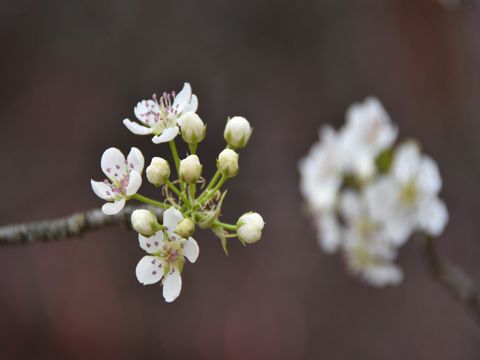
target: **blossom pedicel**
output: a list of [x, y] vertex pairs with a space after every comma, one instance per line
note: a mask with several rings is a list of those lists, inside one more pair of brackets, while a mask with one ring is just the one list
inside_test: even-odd
[[[133, 109], [138, 122], [125, 119], [123, 122], [130, 131], [138, 135], [152, 135], [152, 141], [157, 144], [168, 142], [173, 161], [172, 171], [176, 171], [177, 179], [172, 179], [171, 168], [167, 160], [161, 157], [154, 157], [145, 172], [148, 182], [161, 189], [161, 193], [165, 195], [163, 201], [154, 200], [137, 193], [142, 184], [142, 174], [144, 166], [144, 158], [139, 149], [133, 147], [126, 158], [121, 151], [115, 148], [107, 149], [102, 156], [101, 167], [107, 178], [104, 182], [91, 181], [91, 186], [96, 195], [108, 202], [101, 207], [104, 213], [109, 215], [118, 214], [129, 200], [135, 200], [163, 209], [162, 223], [160, 225], [152, 209], [136, 209], [131, 216], [132, 228], [138, 232], [139, 245], [147, 254], [139, 262], [135, 270], [138, 281], [145, 286], [160, 282], [163, 286], [163, 295], [166, 302], [172, 302], [179, 296], [182, 285], [181, 276], [186, 260], [192, 263], [196, 262], [199, 254], [199, 245], [192, 236], [198, 226], [204, 229], [210, 229], [219, 239], [226, 254], [228, 239], [237, 237], [243, 243], [254, 243], [260, 239], [264, 224], [260, 215], [253, 213], [244, 214], [235, 225], [219, 221], [221, 209], [227, 191], [221, 189], [227, 180], [238, 174], [238, 153], [229, 148], [239, 149], [246, 146], [251, 136], [252, 130], [248, 121], [242, 117], [234, 117], [228, 121], [224, 133], [228, 148], [221, 152], [217, 161], [217, 171], [207, 184], [202, 177], [202, 166], [199, 158], [196, 154], [198, 144], [206, 137], [206, 126], [196, 112], [198, 107], [198, 99], [192, 92], [190, 84], [185, 83], [180, 93], [165, 93], [158, 99], [155, 95], [149, 100], [142, 100]], [[187, 145], [190, 154], [180, 161], [175, 140], [179, 132]]]
[[401, 269], [394, 263], [398, 250], [414, 232], [422, 232], [435, 237], [441, 234], [448, 220], [448, 214], [445, 204], [437, 197], [441, 187], [441, 178], [435, 161], [426, 155], [421, 154], [418, 145], [410, 141], [393, 147], [398, 131], [381, 104], [376, 98], [368, 98], [362, 103], [352, 105], [347, 111], [346, 124], [338, 131], [326, 126], [322, 131], [320, 141], [313, 145], [308, 155], [300, 161], [300, 190], [305, 199], [317, 227], [320, 246], [328, 253], [342, 252], [350, 271], [372, 285], [379, 286], [398, 284], [403, 276]]

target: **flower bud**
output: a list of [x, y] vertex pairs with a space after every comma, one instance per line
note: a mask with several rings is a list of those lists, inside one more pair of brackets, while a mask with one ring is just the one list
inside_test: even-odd
[[263, 228], [265, 224], [262, 217], [258, 213], [254, 213], [250, 212], [245, 214], [240, 217], [237, 223], [237, 235], [240, 240], [248, 244], [252, 244], [260, 240]]
[[229, 119], [225, 128], [224, 137], [226, 141], [231, 147], [236, 148], [241, 148], [247, 145], [248, 142], [252, 133], [252, 129], [248, 121], [244, 117], [236, 116], [230, 119]]
[[195, 225], [191, 219], [187, 218], [182, 219], [177, 225], [175, 229], [175, 233], [179, 235], [179, 236], [183, 238], [187, 238], [194, 234], [195, 229]]
[[187, 183], [191, 184], [196, 182], [200, 177], [202, 172], [202, 166], [197, 155], [190, 155], [184, 159], [180, 163], [179, 171], [180, 175], [180, 178]]
[[239, 155], [234, 150], [230, 149], [224, 149], [219, 155], [217, 162], [217, 167], [225, 176], [229, 177], [233, 177], [237, 175], [239, 168], [238, 161]]
[[155, 234], [157, 225], [158, 227], [157, 219], [154, 213], [148, 210], [143, 209], [139, 209], [132, 212], [131, 218], [131, 222], [133, 229], [142, 235], [149, 237]]
[[156, 186], [163, 186], [168, 179], [170, 175], [170, 168], [169, 164], [165, 159], [158, 157], [153, 157], [151, 163], [146, 170], [146, 175], [149, 182]]
[[205, 137], [206, 131], [206, 127], [202, 120], [196, 113], [191, 111], [186, 113], [180, 118], [182, 137], [186, 143], [191, 144], [196, 144], [202, 141]]

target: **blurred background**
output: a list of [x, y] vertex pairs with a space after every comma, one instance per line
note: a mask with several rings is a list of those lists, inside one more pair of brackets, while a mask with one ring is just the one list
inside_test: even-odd
[[[403, 285], [377, 290], [348, 275], [340, 257], [324, 255], [319, 249], [314, 228], [303, 212], [298, 187], [297, 161], [317, 139], [321, 124], [341, 125], [347, 105], [373, 94], [379, 97], [405, 137], [418, 138], [427, 152], [438, 161], [445, 184], [441, 195], [449, 207], [451, 222], [437, 243], [441, 255], [459, 263], [480, 283], [480, 226], [478, 222], [480, 170], [480, 0], [466, 0], [446, 6], [435, 0], [222, 1], [218, 0], [135, 1], [117, 0], [0, 0], [0, 155], [2, 164], [0, 222], [4, 224], [55, 217], [98, 206], [102, 203], [92, 192], [88, 180], [103, 178], [98, 162], [105, 148], [115, 146], [127, 152], [132, 145], [141, 148], [146, 157], [169, 156], [168, 145], [154, 145], [148, 138], [132, 135], [120, 122], [130, 116], [137, 101], [165, 91], [180, 90], [184, 81], [189, 81], [200, 100], [199, 114], [208, 124], [207, 137], [198, 150], [208, 176], [213, 173], [218, 152], [224, 147], [222, 133], [227, 116], [244, 115], [256, 129], [249, 146], [241, 152], [241, 174], [228, 183], [229, 193], [224, 208], [224, 221], [234, 222], [244, 211], [257, 210], [268, 222], [261, 243], [246, 247], [232, 241], [229, 258], [225, 257], [218, 240], [208, 231], [195, 234], [202, 250], [197, 264], [185, 266], [182, 294], [173, 304], [164, 303], [160, 286], [140, 286], [133, 271], [142, 253], [134, 233], [120, 228], [107, 229], [76, 239], [24, 247], [0, 249], [0, 359], [140, 359], [152, 357], [170, 359], [476, 359], [480, 358], [480, 330], [466, 311], [431, 279], [422, 262], [420, 242], [411, 241], [401, 249], [399, 263], [406, 273]], [[152, 187], [146, 184], [142, 193], [154, 195]]]

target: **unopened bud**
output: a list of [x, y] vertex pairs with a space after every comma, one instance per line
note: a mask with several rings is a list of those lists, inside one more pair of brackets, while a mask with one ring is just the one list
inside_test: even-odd
[[217, 162], [217, 166], [221, 173], [228, 177], [233, 177], [237, 175], [239, 170], [238, 160], [239, 156], [238, 153], [231, 149], [224, 149], [219, 155]]
[[254, 213], [250, 212], [245, 214], [240, 217], [237, 223], [237, 235], [240, 240], [248, 244], [252, 244], [260, 240], [263, 228], [265, 224], [262, 217], [258, 213]]
[[187, 183], [191, 184], [197, 182], [201, 175], [202, 171], [202, 166], [197, 155], [190, 155], [184, 159], [180, 163], [179, 171], [180, 175], [180, 178]]
[[195, 225], [191, 219], [187, 218], [182, 219], [177, 225], [175, 229], [175, 233], [179, 235], [179, 236], [183, 238], [187, 238], [194, 234], [195, 229]]
[[146, 171], [146, 175], [149, 182], [156, 186], [163, 186], [170, 175], [170, 168], [169, 164], [165, 159], [158, 157], [154, 157], [151, 162], [151, 164], [147, 167]]
[[252, 129], [248, 121], [244, 117], [236, 116], [230, 119], [229, 119], [225, 128], [224, 137], [226, 141], [231, 147], [236, 148], [241, 148], [247, 145], [252, 133]]
[[143, 209], [139, 209], [132, 212], [131, 218], [131, 222], [133, 229], [142, 235], [149, 237], [155, 234], [157, 226], [158, 226], [157, 219], [154, 213], [148, 210]]
[[200, 142], [205, 138], [206, 130], [206, 126], [198, 115], [194, 112], [187, 112], [180, 118], [181, 125], [182, 139], [189, 144], [196, 144]]

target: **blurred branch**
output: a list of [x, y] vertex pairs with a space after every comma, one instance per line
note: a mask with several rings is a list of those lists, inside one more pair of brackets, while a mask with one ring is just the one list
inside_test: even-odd
[[478, 288], [469, 276], [459, 267], [438, 257], [433, 238], [426, 236], [424, 246], [424, 253], [427, 264], [434, 278], [439, 282], [475, 316], [477, 322], [480, 323], [480, 293]]
[[[114, 226], [124, 226], [129, 228], [131, 213], [139, 207], [131, 206], [127, 206], [119, 214], [113, 215], [106, 215], [99, 209], [94, 209], [83, 212], [79, 212], [65, 217], [28, 223], [8, 225], [0, 227], [0, 246], [13, 246], [44, 242], [69, 238], [78, 237], [88, 232], [94, 231], [102, 228]], [[162, 214], [162, 210], [157, 208], [151, 208], [160, 218]]]

